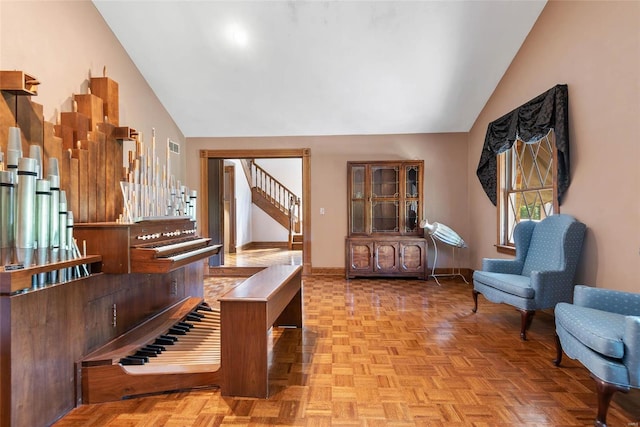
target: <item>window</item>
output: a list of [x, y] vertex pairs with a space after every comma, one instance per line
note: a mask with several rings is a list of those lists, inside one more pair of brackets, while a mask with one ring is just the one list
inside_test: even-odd
[[525, 142], [518, 138], [510, 149], [498, 155], [499, 189], [497, 209], [500, 223], [498, 234], [498, 247], [514, 247], [513, 233], [516, 225], [522, 221], [539, 221], [550, 215], [559, 212], [557, 192], [557, 160], [554, 131], [550, 130], [548, 134], [537, 140]]

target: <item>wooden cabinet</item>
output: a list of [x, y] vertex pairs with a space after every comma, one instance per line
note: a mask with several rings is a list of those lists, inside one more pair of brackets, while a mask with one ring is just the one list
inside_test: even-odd
[[427, 279], [427, 245], [423, 237], [423, 231], [419, 226], [423, 204], [422, 200], [423, 188], [423, 161], [381, 161], [377, 162], [348, 162], [348, 226], [349, 235], [346, 241], [346, 278], [361, 276], [415, 276], [423, 279]]
[[427, 276], [426, 262], [427, 248], [425, 239], [418, 237], [399, 236], [395, 237], [357, 237], [347, 238], [346, 247], [347, 278], [373, 276], [407, 276], [416, 277], [426, 280]]

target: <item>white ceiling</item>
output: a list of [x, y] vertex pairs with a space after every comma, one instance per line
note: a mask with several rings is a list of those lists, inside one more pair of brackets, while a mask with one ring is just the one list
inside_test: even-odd
[[95, 5], [158, 97], [186, 137], [379, 134], [402, 133], [468, 132], [546, 4], [544, 0], [513, 1], [503, 0], [444, 1], [296, 1], [94, 0]]

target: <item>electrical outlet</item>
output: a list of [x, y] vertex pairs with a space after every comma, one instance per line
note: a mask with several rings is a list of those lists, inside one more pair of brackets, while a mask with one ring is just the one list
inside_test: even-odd
[[320, 208], [320, 215], [324, 215], [325, 213], [325, 208]]

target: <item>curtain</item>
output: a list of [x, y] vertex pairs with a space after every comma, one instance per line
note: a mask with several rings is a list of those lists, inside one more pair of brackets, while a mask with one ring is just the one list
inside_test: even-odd
[[555, 133], [558, 162], [557, 166], [559, 203], [569, 185], [569, 139], [568, 116], [568, 89], [566, 84], [556, 86], [489, 124], [476, 174], [485, 192], [493, 204], [497, 205], [497, 155], [510, 149], [517, 139], [527, 142], [533, 141], [543, 138], [552, 128]]

